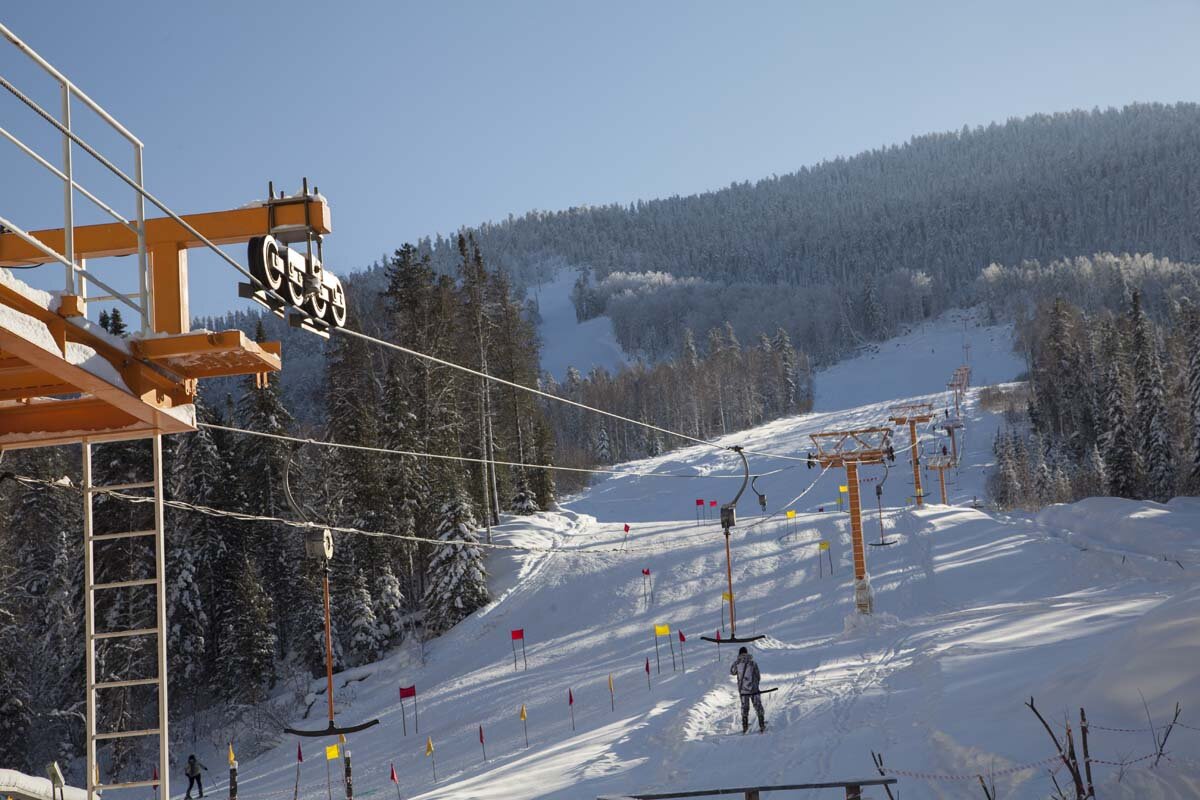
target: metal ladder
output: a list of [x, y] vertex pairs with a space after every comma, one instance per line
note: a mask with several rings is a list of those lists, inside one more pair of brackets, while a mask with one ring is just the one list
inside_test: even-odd
[[[165, 555], [162, 444], [161, 434], [150, 437], [152, 444], [152, 480], [146, 482], [97, 486], [93, 484], [91, 442], [84, 438], [82, 446], [82, 475], [84, 498], [84, 537], [86, 713], [86, 763], [88, 800], [96, 800], [98, 791], [152, 787], [159, 789], [158, 798], [169, 800], [168, 727], [166, 632]], [[99, 743], [116, 739], [158, 736], [158, 779], [101, 784], [96, 752]], [[123, 731], [97, 732], [97, 700], [99, 693], [108, 690], [137, 686], [157, 686], [158, 727]], [[146, 530], [96, 534], [93, 530], [93, 498], [98, 491], [146, 490], [153, 489], [154, 528]], [[95, 583], [94, 543], [138, 537], [153, 537], [154, 578]], [[95, 624], [95, 601], [98, 592], [134, 587], [152, 587], [156, 595], [155, 627], [96, 632]], [[96, 681], [96, 642], [137, 636], [156, 637], [157, 673], [154, 677], [126, 676], [122, 680]]]

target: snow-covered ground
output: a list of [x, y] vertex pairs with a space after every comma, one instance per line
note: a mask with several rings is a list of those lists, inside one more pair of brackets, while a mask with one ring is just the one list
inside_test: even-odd
[[[949, 506], [904, 507], [912, 475], [901, 455], [884, 485], [882, 524], [895, 545], [868, 549], [877, 614], [865, 619], [854, 612], [847, 515], [831, 509], [844, 476], [788, 461], [753, 458], [754, 471], [787, 469], [759, 480], [771, 513], [812, 484], [795, 519], [760, 520], [753, 496], [743, 497], [733, 540], [733, 570], [740, 632], [766, 634], [754, 649], [764, 675], [771, 728], [765, 736], [735, 733], [735, 699], [727, 669], [734, 650], [699, 641], [721, 626], [725, 570], [722, 535], [715, 521], [694, 522], [695, 498], [729, 500], [737, 463], [716, 448], [694, 447], [628, 466], [710, 478], [612, 477], [599, 482], [560, 512], [509, 520], [496, 531], [497, 540], [536, 546], [536, 552], [499, 554], [490, 561], [496, 601], [428, 646], [423, 664], [416, 647], [403, 647], [378, 663], [337, 676], [339, 718], [350, 723], [378, 717], [381, 725], [351, 736], [356, 797], [390, 798], [389, 765], [396, 764], [401, 798], [578, 799], [625, 793], [873, 777], [872, 749], [895, 769], [967, 779], [900, 778], [902, 798], [982, 797], [973, 773], [994, 774], [999, 798], [1049, 797], [1052, 743], [1023, 702], [1032, 696], [1057, 730], [1083, 706], [1094, 725], [1144, 728], [1143, 696], [1158, 726], [1180, 701], [1184, 722], [1200, 728], [1200, 585], [1200, 501], [1180, 500], [1164, 505], [1100, 498], [1027, 516], [996, 515], [964, 505], [981, 496], [997, 418], [979, 408], [973, 391], [967, 405], [964, 465], [952, 478]], [[724, 442], [776, 453], [804, 453], [812, 431], [880, 423], [890, 402], [928, 395], [941, 407], [950, 370], [924, 347], [890, 347], [820, 376], [823, 411], [731, 436]], [[1158, 769], [1138, 761], [1118, 784], [1115, 766], [1096, 764], [1097, 795], [1104, 798], [1200, 797], [1200, 730], [1175, 729]], [[243, 758], [239, 779], [242, 798], [291, 797], [297, 741], [289, 737], [256, 758]], [[1118, 762], [1151, 753], [1151, 734], [1091, 731], [1092, 757]], [[306, 740], [300, 795], [314, 800], [327, 796], [320, 740]], [[998, 344], [975, 373], [1011, 380], [1022, 366]], [[688, 636], [676, 671], [666, 638], [659, 640], [662, 672], [657, 671], [653, 631], [659, 623]], [[873, 488], [883, 469], [863, 468], [866, 535], [880, 535]], [[418, 735], [409, 704], [405, 737], [397, 688], [416, 684], [421, 717]], [[509, 631], [525, 629], [529, 670], [514, 670]], [[947, 323], [931, 347], [960, 351], [961, 328]], [[974, 361], [997, 331], [968, 327]], [[834, 576], [818, 560], [820, 540], [830, 541]], [[655, 586], [648, 605], [643, 598], [642, 569], [650, 568]], [[434, 742], [438, 783], [424, 749], [427, 735]], [[872, 357], [881, 386], [860, 380]], [[484, 726], [489, 761], [482, 762], [478, 726]], [[318, 703], [313, 717], [293, 725], [321, 728]], [[517, 713], [528, 708], [528, 749]], [[224, 753], [200, 747], [211, 767]], [[615, 684], [615, 711], [608, 695], [609, 675]], [[841, 797], [832, 789], [805, 797]], [[568, 691], [575, 697], [573, 731]]]
[[574, 270], [562, 269], [551, 282], [535, 287], [531, 291], [537, 298], [542, 319], [538, 331], [542, 341], [541, 368], [561, 381], [568, 367], [573, 366], [585, 375], [595, 366], [613, 370], [629, 362], [615, 338], [611, 321], [606, 315], [577, 323], [575, 309], [569, 295], [579, 274]]

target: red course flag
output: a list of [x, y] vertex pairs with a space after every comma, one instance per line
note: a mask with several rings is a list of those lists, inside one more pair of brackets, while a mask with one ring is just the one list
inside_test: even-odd
[[394, 784], [398, 784], [398, 777], [393, 764], [392, 763], [390, 774], [390, 781], [394, 783]]
[[416, 690], [415, 685], [412, 686], [399, 688], [399, 695], [401, 699], [414, 698], [416, 694]]
[[511, 638], [513, 641], [524, 640], [524, 628], [520, 629], [515, 629], [511, 631]]
[[686, 641], [686, 639], [682, 631], [680, 629], [678, 632], [678, 636], [679, 640], [681, 643]]
[[718, 642], [721, 640], [721, 634], [720, 630], [716, 630], [716, 638]]
[[699, 506], [703, 506], [704, 504], [704, 500], [702, 499], [696, 499], [696, 505]]
[[574, 701], [573, 697], [573, 693], [570, 687], [568, 693], [569, 705], [573, 705]]
[[650, 569], [648, 568], [643, 568], [641, 573], [645, 576], [649, 576], [650, 574]]
[[650, 673], [650, 669], [648, 657], [647, 656], [645, 663], [645, 671], [648, 676]]
[[298, 763], [302, 763], [303, 759], [301, 746], [298, 742], [297, 747], [297, 759]]
[[159, 780], [158, 770], [157, 772], [157, 767], [155, 766], [152, 771], [152, 778], [155, 782]]
[[628, 523], [627, 522], [624, 526], [624, 530], [625, 534], [630, 532], [630, 527]]
[[484, 739], [484, 735], [483, 730], [481, 724], [479, 727], [479, 740], [481, 744], [483, 744], [485, 740]]
[[715, 500], [710, 500], [709, 503], [710, 507], [717, 507], [719, 501]]

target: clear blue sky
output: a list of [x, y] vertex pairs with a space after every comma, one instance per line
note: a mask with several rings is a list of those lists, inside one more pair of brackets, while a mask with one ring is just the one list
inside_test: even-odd
[[[307, 174], [331, 200], [336, 231], [327, 241], [327, 263], [337, 272], [358, 269], [409, 239], [515, 213], [698, 192], [937, 131], [1040, 112], [1151, 101], [1195, 100], [1200, 89], [1200, 5], [1193, 2], [982, 2], [899, 3], [527, 2], [171, 2], [10, 2], [0, 5], [0, 18], [147, 142], [148, 185], [179, 212], [219, 209], [261, 197], [268, 179], [293, 190]], [[194, 256], [191, 285], [193, 312], [214, 312], [236, 305], [235, 275], [213, 261]], [[53, 197], [30, 190], [18, 206], [6, 185], [0, 195], [0, 211], [38, 228], [55, 225]], [[0, 173], [24, 188], [28, 172], [11, 146], [0, 140]], [[2, 97], [0, 124], [37, 135], [20, 107]], [[10, 46], [0, 47], [0, 74], [23, 78], [30, 74]]]

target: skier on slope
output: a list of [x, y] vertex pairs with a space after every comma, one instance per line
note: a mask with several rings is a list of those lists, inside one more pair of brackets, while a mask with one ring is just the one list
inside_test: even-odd
[[765, 714], [761, 699], [760, 686], [760, 669], [749, 653], [747, 648], [743, 646], [739, 650], [738, 656], [731, 666], [730, 674], [737, 677], [737, 682], [741, 703], [742, 731], [744, 735], [747, 731], [749, 726], [749, 706], [752, 701], [758, 717], [760, 732], [765, 732], [766, 725]]
[[188, 778], [188, 787], [184, 798], [191, 798], [191, 792], [193, 784], [197, 785], [199, 792], [199, 798], [204, 798], [201, 776], [201, 770], [207, 771], [207, 767], [197, 760], [196, 755], [190, 754], [185, 767], [185, 774]]

